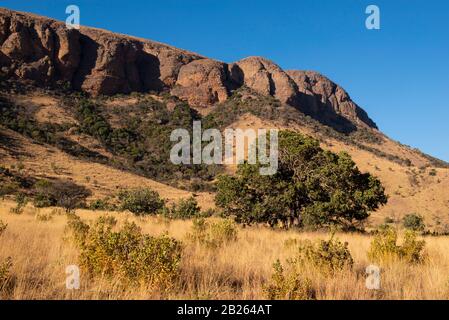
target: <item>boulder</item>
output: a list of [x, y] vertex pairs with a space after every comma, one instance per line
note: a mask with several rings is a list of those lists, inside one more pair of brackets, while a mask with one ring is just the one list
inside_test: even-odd
[[226, 64], [216, 61], [208, 59], [200, 59], [183, 66], [180, 69], [176, 85], [171, 91], [172, 94], [188, 101], [190, 105], [197, 106], [206, 107], [218, 102], [224, 101], [229, 97], [228, 86], [228, 73]]

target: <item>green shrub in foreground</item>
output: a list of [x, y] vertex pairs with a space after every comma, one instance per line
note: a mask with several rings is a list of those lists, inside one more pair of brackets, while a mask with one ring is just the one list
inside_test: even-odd
[[163, 290], [169, 289], [174, 285], [174, 281], [178, 277], [182, 251], [182, 246], [180, 242], [167, 236], [154, 237], [142, 233], [139, 227], [134, 223], [126, 222], [122, 228], [116, 229], [117, 221], [112, 217], [101, 217], [91, 226], [85, 223], [77, 215], [69, 215], [68, 226], [80, 251], [79, 257], [81, 266], [89, 275], [100, 277], [108, 277], [125, 281], [129, 283], [146, 285]]

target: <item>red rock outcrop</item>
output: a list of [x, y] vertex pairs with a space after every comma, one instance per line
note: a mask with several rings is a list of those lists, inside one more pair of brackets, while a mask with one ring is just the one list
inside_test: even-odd
[[152, 41], [114, 33], [98, 29], [82, 27], [78, 30], [68, 29], [64, 23], [47, 18], [0, 8], [0, 73], [4, 76], [20, 80], [31, 81], [38, 85], [57, 85], [61, 82], [70, 84], [73, 89], [84, 91], [93, 95], [155, 91], [159, 92], [164, 90], [187, 101], [193, 106], [206, 107], [227, 100], [232, 90], [244, 85], [263, 95], [270, 95], [298, 109], [324, 123], [335, 127], [352, 130], [354, 126], [367, 126], [375, 128], [375, 124], [362, 109], [352, 101], [346, 91], [325, 77], [315, 72], [297, 71], [285, 71], [271, 61], [260, 57], [250, 57], [229, 65], [225, 63], [206, 58], [190, 52]]
[[229, 95], [229, 85], [228, 66], [224, 63], [208, 59], [200, 59], [192, 62], [180, 68], [176, 85], [171, 91], [172, 94], [188, 101], [190, 105], [206, 107], [218, 102], [225, 101]]
[[33, 81], [38, 84], [54, 83], [58, 81], [70, 82], [75, 89], [83, 90], [94, 95], [103, 94], [128, 93], [134, 91], [162, 90], [166, 87], [173, 87], [177, 80], [178, 73], [182, 66], [202, 57], [192, 53], [155, 42], [122, 35], [115, 34], [102, 30], [82, 27], [80, 30], [68, 29], [64, 23], [43, 17], [13, 11], [5, 9], [0, 9], [0, 64], [8, 69], [3, 73], [12, 74], [19, 79]]
[[310, 71], [305, 71], [291, 70], [286, 72], [295, 82], [300, 93], [300, 103], [305, 109], [304, 111], [313, 115], [321, 115], [330, 114], [339, 115], [345, 118], [354, 124], [376, 128], [376, 124], [369, 118], [365, 111], [352, 101], [350, 97], [346, 91], [326, 77], [316, 72]]
[[278, 65], [267, 59], [260, 57], [250, 57], [234, 63], [241, 70], [239, 75], [236, 71], [232, 72], [235, 82], [243, 84], [263, 95], [271, 95], [283, 102], [293, 105], [297, 103], [298, 95], [297, 96], [298, 91], [295, 83]]

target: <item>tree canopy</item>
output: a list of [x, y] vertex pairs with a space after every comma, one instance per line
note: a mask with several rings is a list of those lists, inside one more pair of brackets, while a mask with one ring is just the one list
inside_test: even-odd
[[300, 226], [323, 227], [335, 225], [348, 229], [356, 228], [374, 211], [387, 202], [384, 188], [377, 178], [368, 173], [361, 173], [349, 155], [343, 152], [338, 154], [323, 150], [316, 140], [291, 131], [279, 131], [279, 166], [276, 174], [269, 176], [259, 175], [260, 164], [252, 165], [246, 163], [239, 165], [235, 176], [223, 175], [218, 178], [217, 185], [216, 204], [223, 209], [224, 215], [235, 216], [237, 222], [248, 224], [257, 223], [269, 223], [272, 227], [280, 222], [285, 226], [296, 224]]

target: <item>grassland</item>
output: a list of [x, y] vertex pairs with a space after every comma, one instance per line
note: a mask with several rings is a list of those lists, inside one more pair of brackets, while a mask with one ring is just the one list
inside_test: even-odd
[[[264, 286], [270, 281], [273, 271], [272, 265], [278, 259], [283, 262], [294, 254], [290, 247], [285, 246], [285, 241], [291, 239], [328, 239], [330, 235], [323, 233], [300, 233], [296, 231], [273, 230], [263, 226], [239, 228], [237, 240], [215, 249], [186, 241], [186, 235], [191, 231], [192, 221], [169, 220], [154, 216], [139, 218], [125, 212], [112, 213], [122, 225], [125, 221], [133, 221], [141, 227], [143, 232], [152, 235], [167, 234], [183, 242], [183, 248], [179, 278], [171, 291], [162, 293], [144, 286], [134, 287], [124, 287], [113, 279], [99, 278], [91, 279], [82, 273], [80, 290], [67, 290], [65, 284], [66, 277], [65, 270], [67, 265], [78, 264], [78, 250], [67, 238], [66, 228], [67, 218], [61, 211], [53, 208], [39, 209], [27, 206], [21, 215], [9, 212], [14, 203], [3, 200], [0, 204], [0, 219], [9, 225], [0, 238], [0, 262], [11, 256], [13, 264], [11, 268], [12, 283], [2, 293], [2, 298], [13, 299], [235, 299], [265, 299]], [[318, 299], [449, 299], [449, 237], [425, 237], [426, 244], [425, 249], [426, 258], [423, 263], [412, 265], [400, 260], [381, 267], [381, 290], [370, 290], [366, 288], [366, 267], [371, 264], [367, 255], [373, 236], [358, 234], [336, 234], [337, 238], [348, 243], [354, 262], [353, 268], [339, 272], [330, 277], [313, 268], [304, 268], [301, 274], [309, 279]], [[88, 221], [108, 213], [83, 210], [76, 210], [79, 216]], [[50, 220], [39, 218], [44, 215], [52, 216]]]

